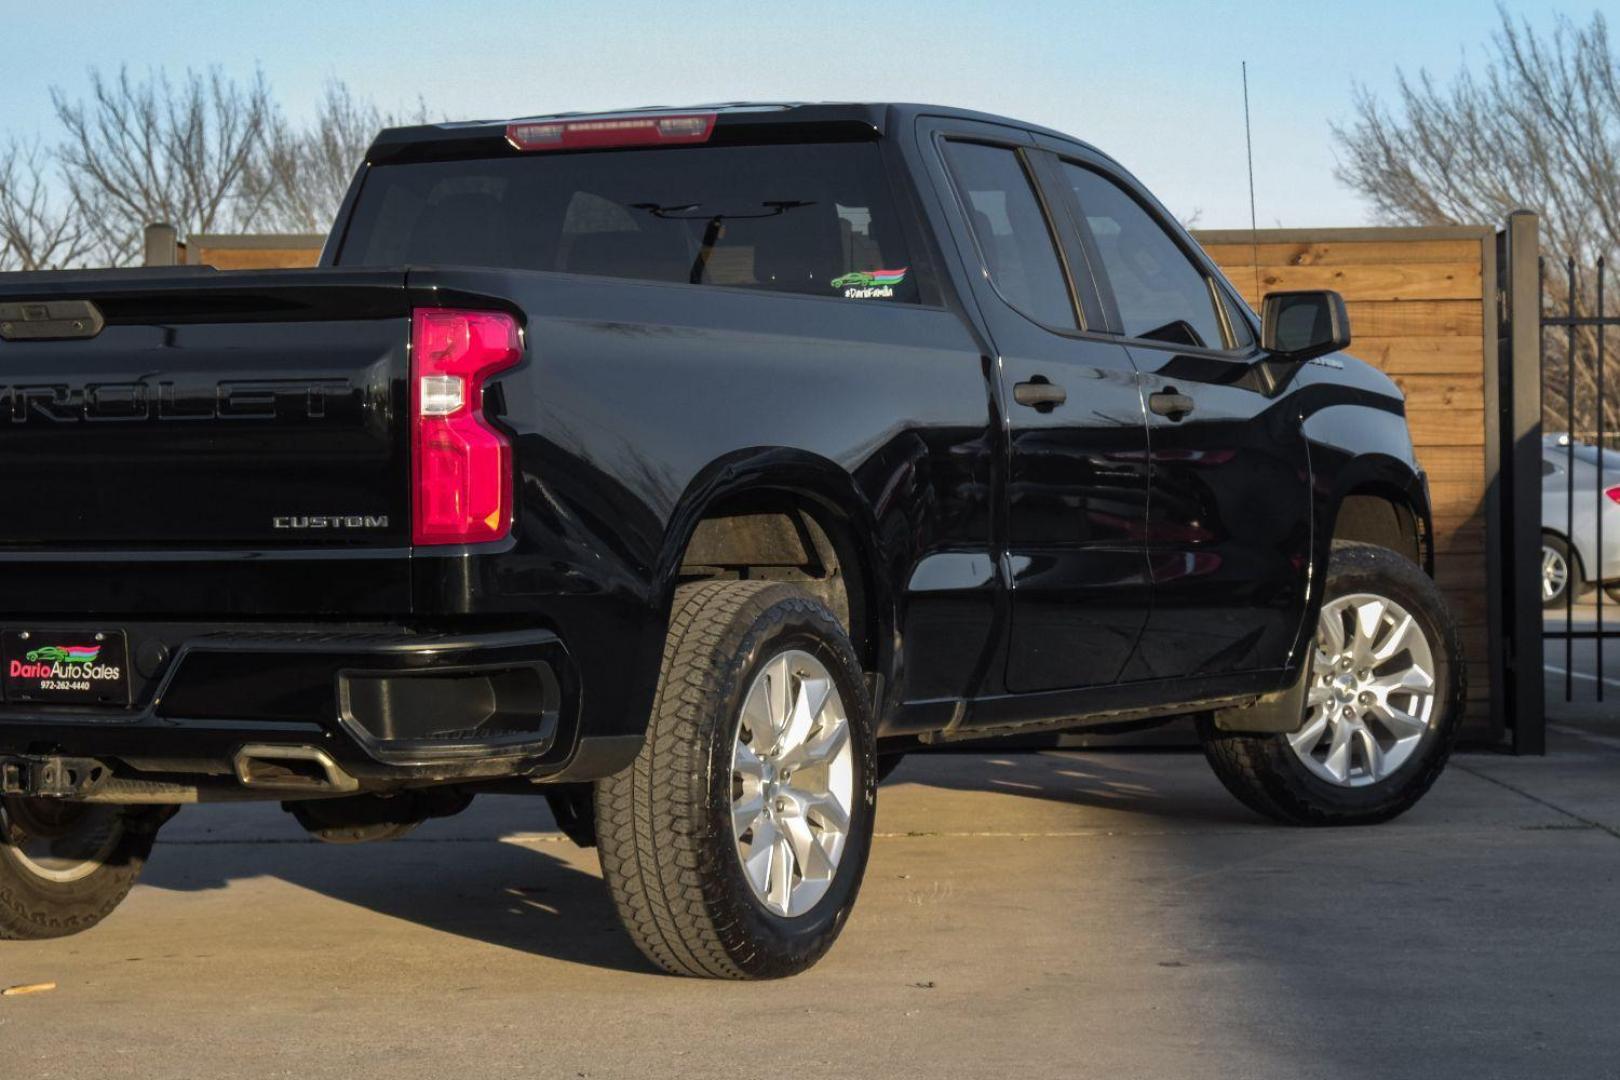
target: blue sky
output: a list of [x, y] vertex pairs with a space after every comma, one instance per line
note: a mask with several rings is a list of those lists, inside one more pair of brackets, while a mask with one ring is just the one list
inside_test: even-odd
[[[1367, 224], [1368, 209], [1335, 181], [1330, 121], [1347, 118], [1355, 81], [1388, 92], [1398, 67], [1449, 76], [1467, 59], [1478, 62], [1498, 20], [1490, 0], [1390, 0], [1224, 3], [1177, 0], [1095, 3], [874, 0], [737, 0], [724, 4], [595, 0], [332, 0], [116, 2], [0, 0], [7, 49], [0, 75], [0, 132], [54, 138], [48, 87], [82, 94], [87, 67], [221, 67], [239, 74], [262, 68], [291, 117], [308, 114], [326, 79], [339, 77], [385, 106], [409, 105], [421, 96], [433, 111], [459, 120], [565, 110], [742, 99], [932, 101], [1010, 114], [1076, 134], [1122, 159], [1178, 214], [1209, 228], [1248, 225], [1239, 60], [1248, 59], [1260, 225], [1321, 226]], [[1512, 3], [1508, 7], [1543, 28], [1552, 22], [1547, 5]], [[1590, 3], [1563, 9], [1583, 23], [1595, 8]], [[1595, 6], [1614, 20], [1618, 1]]]

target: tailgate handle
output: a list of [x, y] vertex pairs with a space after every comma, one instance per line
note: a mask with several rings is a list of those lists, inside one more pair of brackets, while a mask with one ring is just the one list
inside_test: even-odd
[[104, 318], [95, 304], [87, 300], [52, 300], [0, 303], [0, 338], [8, 341], [81, 339], [96, 337], [105, 326]]

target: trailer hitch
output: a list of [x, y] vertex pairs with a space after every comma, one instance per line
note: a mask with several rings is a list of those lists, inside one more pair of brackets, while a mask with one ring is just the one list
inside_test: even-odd
[[45, 755], [25, 755], [0, 758], [0, 795], [24, 797], [63, 798], [82, 798], [96, 791], [112, 777], [112, 770], [104, 763], [96, 759]]

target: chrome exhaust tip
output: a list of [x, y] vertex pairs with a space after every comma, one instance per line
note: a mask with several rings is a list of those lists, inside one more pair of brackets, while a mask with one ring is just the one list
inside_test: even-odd
[[248, 744], [238, 749], [233, 760], [235, 775], [243, 787], [282, 791], [348, 793], [359, 790], [359, 782], [339, 766], [325, 750], [309, 746], [288, 746], [268, 744]]

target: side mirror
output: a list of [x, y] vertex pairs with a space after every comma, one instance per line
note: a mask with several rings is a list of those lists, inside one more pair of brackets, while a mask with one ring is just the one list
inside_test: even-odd
[[1352, 340], [1345, 303], [1338, 292], [1327, 290], [1270, 292], [1263, 298], [1262, 319], [1262, 347], [1280, 359], [1300, 362], [1347, 348]]

